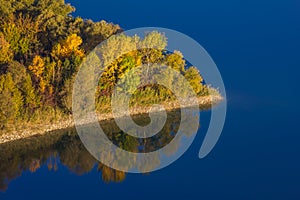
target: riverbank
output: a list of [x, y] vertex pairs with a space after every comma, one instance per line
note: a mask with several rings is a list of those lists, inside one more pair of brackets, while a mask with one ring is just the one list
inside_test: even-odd
[[[12, 130], [5, 132], [0, 135], [0, 144], [20, 139], [22, 139], [38, 135], [50, 134], [54, 131], [67, 128], [74, 126], [74, 121], [72, 115], [70, 115], [61, 120], [53, 122], [46, 122], [35, 124], [24, 124], [24, 128], [17, 130]], [[198, 102], [194, 102], [188, 106], [193, 106], [198, 104], [200, 109], [208, 109], [212, 106], [217, 104], [224, 99], [220, 96], [206, 96], [204, 97], [198, 97]], [[131, 115], [147, 114], [151, 112], [151, 107], [140, 107], [136, 107], [130, 108]], [[162, 104], [166, 111], [170, 111], [180, 109], [180, 106], [178, 102], [164, 102]], [[98, 113], [98, 120], [101, 121], [113, 119], [112, 113]]]

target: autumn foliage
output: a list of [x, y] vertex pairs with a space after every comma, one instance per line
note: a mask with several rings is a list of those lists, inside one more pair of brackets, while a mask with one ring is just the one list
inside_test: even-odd
[[[115, 86], [125, 73], [138, 66], [149, 63], [156, 63], [170, 66], [187, 78], [197, 95], [208, 95], [208, 89], [196, 67], [189, 67], [180, 51], [172, 53], [166, 52], [167, 39], [163, 34], [155, 31], [147, 34], [144, 38], [122, 34], [118, 37], [111, 37], [122, 31], [119, 26], [103, 21], [95, 22], [70, 15], [75, 9], [69, 4], [65, 4], [64, 0], [0, 0], [0, 118], [0, 129], [14, 127], [21, 122], [39, 121], [50, 122], [71, 114], [72, 106], [72, 88], [75, 77], [83, 60], [98, 44], [108, 38], [113, 38], [106, 45], [107, 50], [103, 55], [103, 62], [108, 64], [100, 80], [96, 93], [96, 106], [98, 110], [104, 109], [110, 105], [110, 97]], [[146, 86], [136, 90], [136, 88], [129, 88], [130, 93], [135, 94], [135, 101], [147, 102], [154, 97], [160, 101], [164, 101], [170, 99], [171, 92], [160, 86]], [[121, 49], [129, 52], [124, 55], [118, 55]], [[129, 51], [135, 47], [143, 47], [135, 51]], [[137, 79], [129, 80], [134, 83], [140, 81]], [[171, 77], [168, 81], [174, 81]], [[117, 58], [115, 61], [110, 58]]]

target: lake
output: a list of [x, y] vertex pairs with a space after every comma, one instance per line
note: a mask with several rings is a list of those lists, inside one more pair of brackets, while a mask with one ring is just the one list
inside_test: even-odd
[[[21, 150], [10, 153], [8, 146], [1, 150], [1, 186], [0, 199], [81, 199], [86, 198], [125, 199], [129, 198], [148, 199], [262, 199], [300, 199], [300, 160], [299, 109], [300, 96], [299, 92], [300, 55], [300, 4], [299, 0], [277, 1], [264, 0], [242, 1], [235, 0], [229, 1], [212, 0], [196, 1], [164, 1], [154, 0], [150, 2], [138, 1], [97, 1], [93, 0], [79, 1], [70, 0], [77, 10], [75, 15], [96, 20], [104, 19], [119, 24], [126, 30], [133, 28], [148, 26], [164, 27], [180, 31], [192, 37], [206, 48], [218, 66], [224, 81], [228, 98], [228, 109], [225, 126], [219, 141], [211, 153], [203, 159], [197, 158], [209, 120], [210, 112], [202, 112], [200, 122], [201, 126], [191, 147], [181, 158], [167, 168], [147, 174], [119, 174], [100, 165], [85, 150], [75, 136], [72, 129], [62, 133], [72, 136], [59, 136], [52, 146], [50, 139], [46, 139], [46, 144], [41, 143], [39, 147], [28, 144], [33, 150], [28, 152]], [[103, 168], [107, 174], [103, 175]]]
[[[97, 193], [105, 192], [101, 189], [105, 184], [112, 185], [121, 186], [135, 179], [139, 179], [140, 184], [150, 178], [151, 179], [152, 173], [131, 174], [113, 169], [96, 160], [86, 149], [77, 134], [75, 127], [54, 131], [44, 135], [40, 135], [5, 143], [0, 145], [1, 155], [0, 159], [1, 163], [0, 174], [0, 185], [1, 195], [8, 198], [12, 198], [16, 195], [20, 195], [21, 190], [26, 191], [26, 198], [34, 198], [46, 191], [39, 190], [36, 191], [35, 184], [39, 185], [46, 189], [49, 183], [53, 191], [69, 187], [74, 183], [73, 187], [84, 190], [98, 186]], [[164, 152], [167, 157], [172, 155], [179, 151], [185, 139], [177, 139], [175, 143], [170, 145], [171, 140], [175, 140], [175, 135], [180, 134], [178, 131], [180, 124], [184, 119], [181, 118], [181, 110], [176, 110], [167, 113], [166, 123], [160, 132], [153, 136], [143, 139], [133, 137], [121, 131], [114, 120], [101, 121], [100, 124], [107, 137], [116, 145], [127, 151], [139, 153], [144, 153], [153, 152], [169, 144], [169, 148]], [[200, 130], [205, 131], [205, 126], [209, 120], [210, 115], [210, 111], [202, 111], [201, 123], [198, 135], [203, 135]], [[150, 120], [149, 116], [145, 114], [132, 117], [136, 123], [142, 126], [149, 124]], [[160, 164], [159, 158], [143, 162], [143, 169], [147, 169], [152, 170]], [[192, 139], [195, 137], [196, 131], [190, 135], [186, 135], [191, 132], [185, 131], [183, 137]], [[62, 175], [66, 178], [63, 182], [59, 180]], [[156, 176], [161, 176], [159, 172], [152, 172]], [[23, 185], [22, 181], [28, 181], [28, 184]], [[193, 158], [197, 161], [197, 155]], [[176, 167], [179, 171], [183, 169]], [[48, 195], [44, 198], [51, 198]], [[148, 183], [145, 182], [145, 188]], [[57, 191], [52, 194], [56, 195]], [[187, 164], [191, 164], [189, 160]], [[19, 190], [16, 194], [15, 190]]]

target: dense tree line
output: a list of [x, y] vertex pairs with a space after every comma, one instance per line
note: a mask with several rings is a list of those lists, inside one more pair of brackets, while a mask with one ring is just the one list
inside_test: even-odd
[[85, 20], [79, 17], [74, 18], [70, 15], [75, 9], [70, 4], [65, 4], [64, 0], [0, 0], [0, 109], [0, 128], [4, 128], [8, 124], [15, 123], [19, 120], [34, 120], [48, 116], [54, 117], [59, 114], [69, 113], [70, 107], [67, 106], [69, 102], [70, 85], [75, 74], [79, 66], [86, 54], [90, 51], [100, 42], [121, 30], [119, 26], [104, 21], [96, 22], [89, 20]]
[[[62, 0], [0, 0], [0, 109], [0, 130], [23, 121], [33, 121], [37, 120], [50, 121], [71, 114], [72, 88], [75, 76], [79, 69], [81, 63], [87, 54], [101, 42], [110, 37], [103, 60], [109, 63], [100, 80], [96, 100], [98, 109], [103, 109], [108, 106], [113, 89], [117, 82], [131, 69], [142, 64], [155, 63], [167, 65], [184, 75], [198, 95], [208, 95], [209, 88], [203, 84], [203, 80], [196, 67], [188, 67], [181, 52], [169, 53], [165, 51], [167, 44], [167, 39], [162, 33], [154, 32], [149, 33], [142, 39], [136, 36], [130, 37], [122, 34], [114, 38], [115, 33], [123, 32], [119, 26], [103, 21], [95, 22], [70, 15], [76, 9]], [[134, 91], [133, 101], [150, 102], [167, 100], [172, 96], [172, 92], [161, 86], [147, 85]], [[114, 57], [120, 49], [127, 49], [138, 45], [144, 48], [116, 57], [118, 58], [111, 63], [109, 58]], [[149, 48], [155, 46], [156, 48]]]

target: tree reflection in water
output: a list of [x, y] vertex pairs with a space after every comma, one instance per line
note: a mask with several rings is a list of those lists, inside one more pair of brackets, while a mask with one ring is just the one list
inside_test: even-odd
[[[43, 166], [47, 166], [49, 171], [55, 171], [59, 170], [58, 165], [66, 167], [72, 172], [78, 175], [82, 175], [95, 169], [100, 173], [104, 182], [120, 182], [125, 179], [126, 173], [109, 168], [98, 161], [87, 151], [76, 133], [76, 128], [70, 128], [68, 129], [56, 131], [51, 134], [47, 134], [24, 139], [17, 141], [5, 143], [0, 145], [0, 190], [4, 191], [8, 188], [9, 182], [21, 176], [23, 171], [29, 171], [33, 174]], [[165, 146], [174, 138], [179, 127], [180, 121], [180, 110], [176, 111], [168, 112], [168, 117], [164, 128], [157, 134], [151, 138], [141, 139], [133, 137], [121, 131], [117, 126], [113, 120], [100, 122], [100, 124], [109, 139], [116, 145], [125, 150], [133, 152], [152, 152]], [[150, 118], [146, 115], [141, 115], [133, 117], [134, 121], [140, 125], [145, 125], [150, 122]], [[155, 160], [146, 160], [142, 162], [147, 168], [152, 169], [160, 165], [160, 159]], [[179, 146], [179, 141], [174, 144], [167, 147], [165, 154], [170, 155], [175, 153]], [[110, 154], [108, 153], [108, 159], [113, 162], [113, 158], [109, 158]]]

